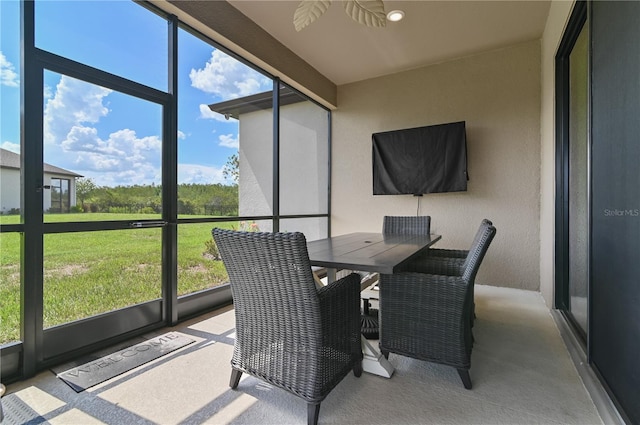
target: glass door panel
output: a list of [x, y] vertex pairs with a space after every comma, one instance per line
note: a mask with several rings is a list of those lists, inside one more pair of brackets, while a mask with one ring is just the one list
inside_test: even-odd
[[134, 1], [59, 1], [35, 0], [35, 43], [37, 47], [53, 53], [161, 90], [166, 90], [168, 78], [167, 67], [167, 21]]
[[178, 295], [182, 296], [228, 283], [226, 271], [218, 256], [211, 232], [213, 227], [268, 231], [272, 229], [272, 220], [191, 223], [179, 221], [245, 216], [270, 216], [273, 210], [273, 122], [272, 97], [273, 83], [271, 79], [214, 46], [209, 42], [182, 28], [178, 32], [179, 53], [178, 62], [178, 220]]
[[62, 222], [159, 219], [162, 211], [161, 182], [162, 106], [67, 76], [52, 72], [45, 71], [44, 133], [43, 198], [46, 222]]
[[0, 233], [0, 346], [20, 340], [20, 278], [21, 274], [20, 255], [20, 212], [22, 199], [21, 182], [21, 165], [20, 94], [21, 90], [20, 29], [20, 2], [0, 1], [0, 60], [1, 64], [0, 95], [0, 170], [0, 223], [3, 227]]
[[589, 232], [589, 216], [588, 185], [589, 179], [588, 130], [588, 22], [583, 27], [569, 56], [569, 211], [569, 281], [569, 310], [576, 323], [586, 336], [588, 311], [587, 307], [589, 250], [588, 240]]
[[48, 234], [44, 238], [44, 328], [47, 328], [149, 301], [161, 298], [162, 266], [162, 255], [161, 248], [162, 228], [145, 229], [121, 230]]
[[[0, 346], [7, 343], [21, 340], [20, 339], [20, 237], [19, 233], [12, 233], [2, 232], [0, 235]], [[2, 220], [2, 224], [7, 224], [7, 220]], [[12, 218], [20, 218], [17, 216], [12, 216]]]
[[272, 211], [273, 154], [272, 127], [272, 80], [193, 34], [182, 29], [179, 31], [178, 88], [180, 95], [178, 101], [178, 218], [270, 215]]

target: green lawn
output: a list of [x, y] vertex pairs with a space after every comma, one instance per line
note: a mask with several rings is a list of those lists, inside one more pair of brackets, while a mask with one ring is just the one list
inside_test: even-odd
[[[44, 235], [44, 322], [45, 328], [161, 297], [161, 228], [52, 234]], [[227, 281], [226, 271], [221, 261], [215, 261], [203, 255], [206, 250], [205, 243], [210, 240], [213, 223], [181, 224], [178, 228], [178, 294], [183, 295], [218, 285]], [[0, 238], [0, 344], [19, 340], [20, 294], [20, 241], [18, 233], [1, 233]], [[46, 215], [47, 221], [87, 221], [88, 217], [92, 220], [122, 220], [150, 218], [148, 215], [99, 214], [72, 214]], [[4, 224], [19, 222], [19, 216], [0, 216], [0, 221]], [[232, 222], [214, 226], [231, 228]]]

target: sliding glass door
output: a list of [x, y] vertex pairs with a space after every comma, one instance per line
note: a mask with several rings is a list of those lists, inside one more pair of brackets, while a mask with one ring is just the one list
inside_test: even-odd
[[589, 92], [589, 71], [588, 67], [589, 49], [588, 20], [582, 26], [569, 57], [569, 128], [568, 151], [569, 160], [568, 167], [568, 213], [569, 277], [568, 284], [569, 288], [568, 311], [583, 335], [587, 335], [589, 262], [589, 148], [589, 110], [588, 106]]
[[588, 331], [589, 303], [590, 231], [590, 197], [589, 82], [589, 27], [586, 3], [578, 2], [576, 6], [563, 40], [556, 57], [556, 82], [557, 86], [556, 101], [557, 125], [556, 148], [557, 173], [556, 258], [556, 307], [564, 312], [580, 337], [586, 350]]

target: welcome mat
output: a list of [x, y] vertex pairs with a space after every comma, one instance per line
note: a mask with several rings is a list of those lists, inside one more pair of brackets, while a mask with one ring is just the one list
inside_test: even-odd
[[195, 341], [179, 333], [171, 332], [128, 347], [76, 367], [57, 373], [57, 377], [61, 379], [78, 393], [91, 387], [114, 377], [190, 344]]

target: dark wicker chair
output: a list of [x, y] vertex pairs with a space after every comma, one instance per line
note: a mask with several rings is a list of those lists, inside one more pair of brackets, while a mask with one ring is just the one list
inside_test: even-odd
[[429, 234], [430, 232], [430, 216], [384, 216], [382, 234]]
[[[468, 260], [468, 250], [440, 249], [434, 249], [430, 248], [423, 253], [420, 257], [416, 258], [410, 268], [413, 271], [422, 273], [443, 275], [456, 276], [462, 276], [466, 268]], [[487, 219], [483, 219], [477, 231], [471, 246], [472, 248], [479, 243], [487, 227], [492, 226], [492, 222]], [[472, 306], [471, 325], [473, 326], [475, 318], [475, 303], [473, 295], [473, 286], [472, 289]]]
[[212, 233], [229, 276], [235, 309], [236, 330], [230, 387], [235, 390], [243, 373], [249, 374], [292, 393], [308, 403], [308, 425], [317, 424], [321, 400], [352, 370], [357, 377], [362, 374], [362, 357], [360, 327], [360, 277], [356, 274], [351, 274], [318, 290], [315, 285], [305, 239], [303, 233], [265, 233], [229, 231], [215, 228]]
[[469, 374], [470, 360], [473, 344], [471, 325], [473, 286], [477, 272], [496, 231], [494, 226], [484, 227], [480, 240], [468, 252], [466, 270], [459, 276], [452, 276], [420, 273], [412, 270], [391, 274], [380, 274], [380, 350], [387, 358], [390, 352], [414, 358], [448, 365], [456, 368], [466, 389], [471, 389], [472, 385]]
[[[382, 234], [400, 234], [404, 235], [411, 234], [429, 234], [430, 230], [430, 216], [384, 216]], [[368, 339], [379, 339], [379, 311], [370, 309], [370, 302], [368, 298], [363, 297], [363, 309], [361, 329], [363, 336]]]
[[[433, 249], [433, 248], [426, 251], [425, 255], [431, 257], [435, 257], [458, 258], [464, 261], [466, 258], [469, 250], [455, 249]], [[477, 232], [473, 242], [475, 243], [478, 239], [482, 233], [483, 227], [489, 226], [493, 224], [489, 219], [483, 219], [480, 227]]]

